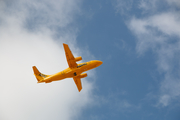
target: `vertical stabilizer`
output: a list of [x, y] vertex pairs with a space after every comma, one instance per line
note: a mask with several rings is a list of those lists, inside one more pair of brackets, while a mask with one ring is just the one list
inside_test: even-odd
[[50, 75], [47, 75], [40, 73], [38, 69], [37, 70], [36, 66], [31, 67], [33, 68], [34, 74], [38, 82], [42, 81], [43, 80]]

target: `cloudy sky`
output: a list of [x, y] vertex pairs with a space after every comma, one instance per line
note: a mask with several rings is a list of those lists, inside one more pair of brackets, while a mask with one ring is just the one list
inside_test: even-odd
[[[18, 0], [14, 1], [10, 0], [0, 0], [0, 74], [1, 78], [0, 91], [0, 120], [96, 120], [107, 120], [111, 119], [116, 120], [180, 120], [180, 115], [180, 44], [180, 0], [87, 0], [86, 1], [80, 0]], [[47, 84], [38, 84], [31, 68], [35, 65], [43, 74], [53, 74], [62, 70], [68, 67], [62, 43], [67, 43], [75, 56], [82, 56], [84, 61], [89, 61], [95, 59], [103, 61], [103, 64], [97, 68], [88, 72], [88, 77], [82, 79], [83, 90], [79, 93], [72, 78]]]

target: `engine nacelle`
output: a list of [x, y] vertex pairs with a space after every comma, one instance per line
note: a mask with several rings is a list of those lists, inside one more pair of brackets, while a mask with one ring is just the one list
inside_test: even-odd
[[82, 59], [81, 55], [80, 57], [76, 57], [75, 60], [76, 62], [82, 60]]
[[80, 74], [79, 77], [82, 78], [87, 77], [87, 73], [82, 73], [84, 74]]

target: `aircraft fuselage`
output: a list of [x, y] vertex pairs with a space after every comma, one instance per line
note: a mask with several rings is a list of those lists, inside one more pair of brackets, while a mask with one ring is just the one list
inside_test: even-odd
[[[81, 63], [77, 65], [77, 67], [72, 68], [68, 68], [62, 71], [55, 74], [51, 75], [47, 77], [47, 76], [42, 74], [41, 76], [44, 77], [44, 80], [40, 81], [37, 82], [39, 83], [44, 83], [42, 82], [48, 83], [54, 81], [56, 81], [61, 80], [66, 78], [70, 78], [81, 75], [81, 73], [82, 73], [89, 70], [97, 67], [101, 65], [103, 63], [100, 61], [96, 60], [92, 60], [92, 61]], [[86, 75], [87, 77], [87, 74]], [[83, 76], [82, 77], [83, 79]]]

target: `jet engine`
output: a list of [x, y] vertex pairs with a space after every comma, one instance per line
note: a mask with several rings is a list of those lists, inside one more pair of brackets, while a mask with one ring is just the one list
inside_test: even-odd
[[87, 73], [82, 73], [84, 74], [80, 74], [79, 77], [82, 78], [87, 77]]
[[76, 62], [82, 60], [82, 59], [81, 55], [80, 57], [76, 57], [75, 60]]

